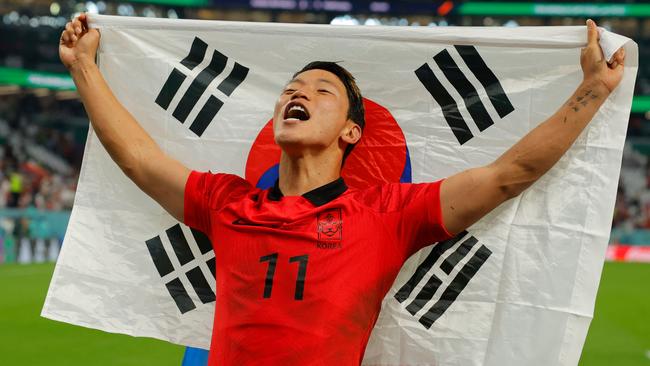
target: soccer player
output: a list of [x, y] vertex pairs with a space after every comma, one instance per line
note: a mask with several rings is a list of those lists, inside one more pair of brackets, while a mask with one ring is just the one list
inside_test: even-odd
[[608, 65], [598, 44], [598, 30], [593, 21], [587, 21], [588, 43], [580, 58], [584, 79], [571, 97], [551, 116], [490, 164], [464, 171], [438, 182], [417, 184], [389, 183], [362, 190], [348, 188], [339, 174], [346, 155], [361, 138], [365, 122], [362, 98], [353, 77], [337, 63], [313, 62], [297, 72], [283, 89], [274, 108], [273, 127], [275, 140], [282, 150], [278, 180], [272, 189], [260, 190], [236, 175], [195, 172], [165, 154], [113, 95], [94, 62], [100, 36], [98, 30], [88, 28], [86, 16], [81, 15], [66, 25], [59, 46], [60, 58], [71, 73], [99, 140], [126, 175], [178, 220], [206, 233], [213, 243], [217, 262], [217, 298], [209, 365], [359, 365], [383, 299], [406, 258], [423, 247], [461, 232], [506, 200], [515, 197], [543, 175], [565, 153], [623, 77], [624, 50], [619, 50]]

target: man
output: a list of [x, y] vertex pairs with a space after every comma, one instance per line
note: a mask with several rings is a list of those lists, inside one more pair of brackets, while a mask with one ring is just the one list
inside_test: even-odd
[[365, 122], [360, 93], [350, 73], [333, 62], [314, 62], [297, 72], [283, 90], [275, 106], [273, 121], [274, 138], [282, 151], [277, 184], [269, 190], [258, 190], [236, 175], [193, 172], [164, 153], [113, 96], [94, 63], [100, 33], [87, 27], [84, 14], [68, 24], [61, 38], [60, 57], [72, 75], [99, 139], [126, 175], [177, 219], [204, 232], [212, 239], [217, 260], [217, 302], [209, 363], [213, 365], [306, 365], [359, 364], [384, 297], [405, 260], [422, 247], [461, 232], [503, 202], [521, 193], [553, 166], [569, 148], [622, 78], [624, 54], [620, 49], [609, 66], [603, 58], [595, 23], [588, 21], [588, 45], [580, 55], [584, 79], [570, 99], [560, 109], [491, 164], [461, 172], [442, 181], [420, 184], [386, 184], [363, 190], [348, 188], [339, 175], [346, 155], [360, 139]]

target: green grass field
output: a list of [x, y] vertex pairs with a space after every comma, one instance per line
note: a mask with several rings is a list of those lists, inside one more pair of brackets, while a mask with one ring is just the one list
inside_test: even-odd
[[185, 348], [160, 341], [107, 333], [53, 321], [39, 316], [54, 268], [54, 264], [39, 264], [37, 265], [0, 265], [0, 365], [5, 366], [138, 366], [154, 365], [159, 366], [180, 366]]
[[[54, 266], [50, 264], [34, 265], [0, 265], [0, 366], [61, 366], [79, 365], [144, 366], [148, 365], [165, 366], [180, 366], [184, 348], [159, 341], [106, 333], [44, 319], [39, 316]], [[580, 366], [650, 366], [650, 264], [606, 263], [596, 305], [595, 318], [591, 325]]]
[[601, 279], [594, 316], [583, 351], [580, 366], [597, 366], [604, 365], [619, 366], [650, 366], [650, 264], [638, 263], [606, 263]]

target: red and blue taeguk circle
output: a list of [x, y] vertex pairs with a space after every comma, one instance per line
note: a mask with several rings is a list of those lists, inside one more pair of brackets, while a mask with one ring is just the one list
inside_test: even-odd
[[[356, 188], [364, 188], [382, 183], [395, 182], [410, 183], [412, 179], [410, 156], [403, 132], [390, 112], [384, 107], [364, 97], [365, 116], [366, 124], [360, 141], [347, 159], [342, 171], [342, 175], [348, 186]], [[247, 159], [245, 174], [246, 179], [257, 187], [263, 189], [273, 186], [278, 177], [278, 170], [281, 151], [278, 145], [274, 141], [272, 123], [272, 118], [265, 125], [259, 133], [252, 146]]]

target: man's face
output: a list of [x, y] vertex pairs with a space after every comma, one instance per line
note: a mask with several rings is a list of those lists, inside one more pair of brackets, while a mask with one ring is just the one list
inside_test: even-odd
[[277, 144], [286, 152], [293, 154], [316, 152], [330, 149], [335, 151], [349, 142], [346, 136], [351, 128], [356, 128], [360, 137], [360, 128], [347, 118], [349, 103], [345, 87], [337, 76], [325, 70], [314, 69], [302, 73], [298, 75], [286, 85], [275, 106], [273, 122], [274, 137]]

